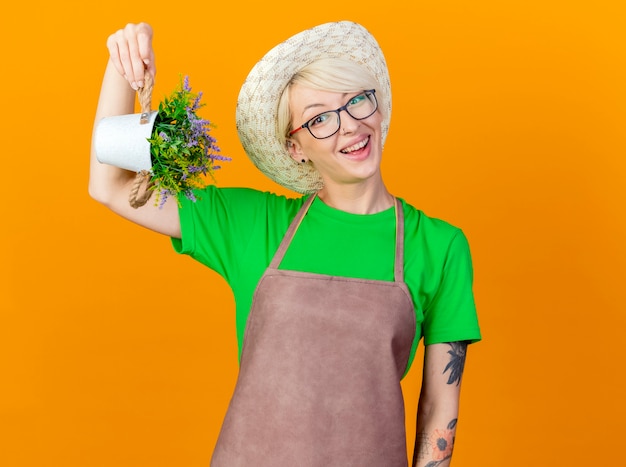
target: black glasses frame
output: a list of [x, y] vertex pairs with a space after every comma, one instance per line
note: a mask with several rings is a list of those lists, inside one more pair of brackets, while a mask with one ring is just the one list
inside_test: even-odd
[[[289, 136], [291, 136], [302, 129], [306, 128], [313, 137], [317, 139], [326, 139], [336, 134], [341, 127], [341, 119], [340, 112], [345, 110], [354, 120], [363, 120], [374, 114], [378, 108], [378, 102], [375, 94], [376, 90], [371, 88], [370, 90], [366, 90], [352, 97], [346, 104], [335, 110], [325, 111], [313, 117], [299, 127], [289, 132]], [[318, 137], [314, 135], [309, 126], [311, 122], [320, 116], [329, 113], [336, 113], [338, 120], [338, 128], [331, 134], [324, 137]], [[358, 118], [353, 116], [348, 109], [351, 100], [361, 94], [365, 94], [369, 100], [369, 95], [373, 96], [375, 105], [373, 111], [365, 117]]]

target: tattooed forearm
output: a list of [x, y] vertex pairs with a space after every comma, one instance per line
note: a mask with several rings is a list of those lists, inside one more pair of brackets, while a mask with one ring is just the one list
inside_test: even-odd
[[450, 361], [443, 370], [444, 375], [448, 370], [449, 372], [447, 384], [456, 384], [457, 386], [460, 384], [465, 364], [468, 341], [459, 341], [457, 342], [451, 342], [447, 344], [451, 346], [451, 349], [447, 352], [450, 356]]
[[[412, 466], [422, 465], [425, 467], [436, 467], [440, 465], [451, 458], [454, 445], [457, 420], [456, 418], [448, 423], [446, 429], [436, 429], [430, 434], [423, 432], [416, 433], [416, 442]], [[424, 460], [428, 463], [423, 464]]]

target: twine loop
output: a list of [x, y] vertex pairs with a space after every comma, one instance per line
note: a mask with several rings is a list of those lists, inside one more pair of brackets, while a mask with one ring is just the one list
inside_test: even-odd
[[[150, 171], [146, 170], [138, 172], [131, 188], [129, 199], [130, 206], [136, 209], [145, 205], [152, 195], [154, 183], [150, 180], [151, 176]], [[151, 74], [145, 72], [144, 79], [144, 86], [137, 91], [139, 103], [141, 108], [140, 124], [148, 124], [151, 110], [151, 103], [154, 80]], [[140, 193], [140, 190], [145, 181], [147, 182], [144, 191]]]

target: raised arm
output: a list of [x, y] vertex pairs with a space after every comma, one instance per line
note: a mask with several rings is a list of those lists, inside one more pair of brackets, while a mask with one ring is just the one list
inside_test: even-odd
[[[153, 77], [156, 72], [152, 39], [153, 35], [152, 28], [147, 23], [131, 24], [109, 36], [107, 43], [110, 55], [103, 78], [93, 130], [103, 117], [135, 113], [136, 90], [143, 86], [145, 73], [151, 73]], [[149, 200], [144, 206], [136, 209], [130, 206], [129, 201], [130, 190], [137, 173], [98, 162], [92, 143], [90, 167], [89, 190], [90, 196], [126, 219], [160, 233], [174, 237], [180, 238], [180, 225], [176, 200], [170, 198], [161, 209]]]
[[465, 362], [467, 347], [467, 342], [452, 342], [448, 343], [428, 345], [425, 349], [423, 380], [418, 409], [415, 446], [413, 462], [413, 467], [449, 467], [453, 450], [459, 409], [460, 386]]

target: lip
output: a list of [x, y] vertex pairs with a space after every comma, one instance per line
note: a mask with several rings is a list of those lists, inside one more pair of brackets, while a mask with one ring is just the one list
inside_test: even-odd
[[[354, 139], [348, 144], [342, 148], [339, 152], [342, 157], [352, 160], [356, 161], [365, 159], [369, 156], [370, 150], [371, 135], [364, 135]], [[347, 153], [341, 152], [346, 149], [364, 142], [366, 140], [366, 144], [361, 148], [351, 152]]]

